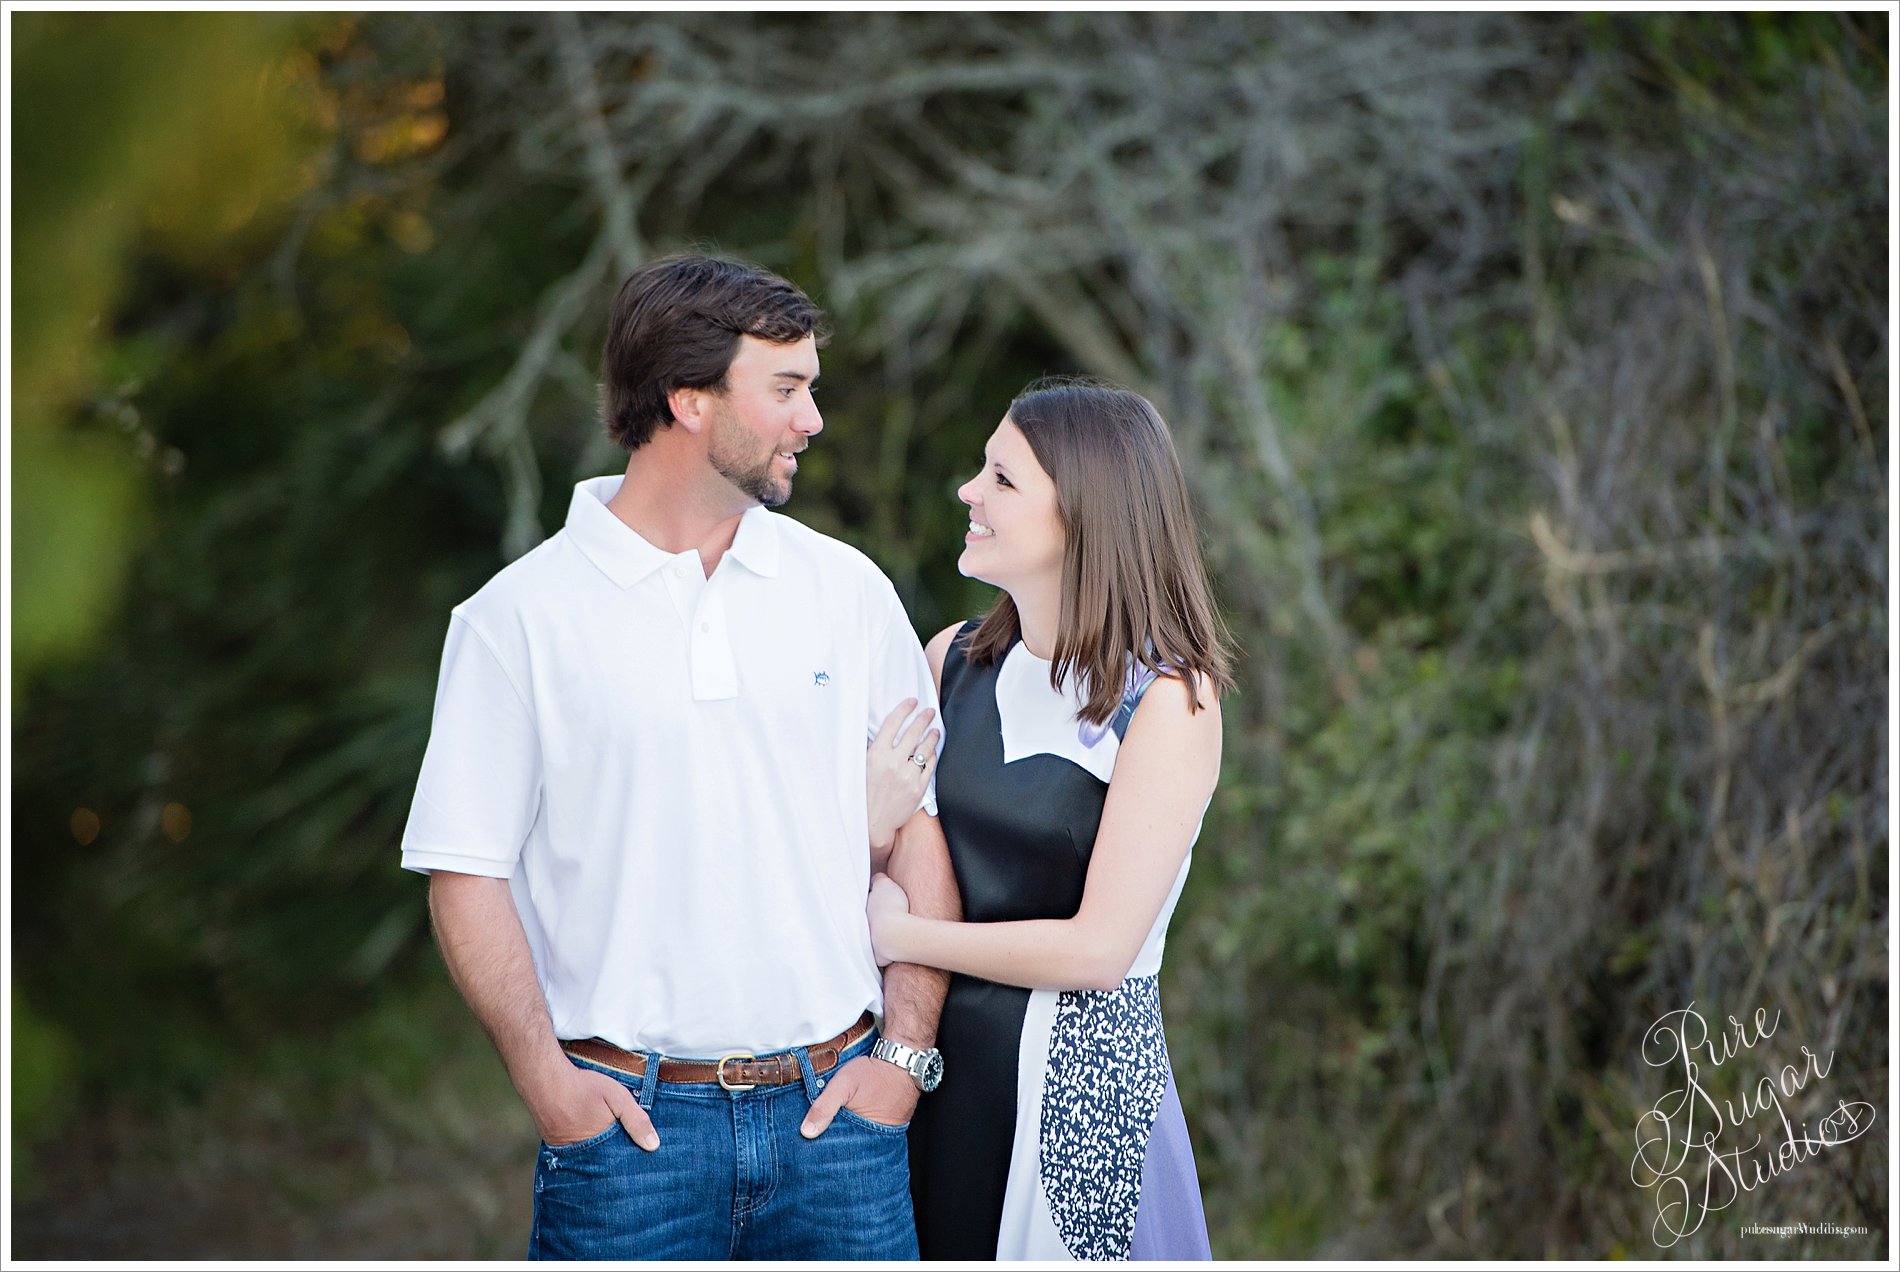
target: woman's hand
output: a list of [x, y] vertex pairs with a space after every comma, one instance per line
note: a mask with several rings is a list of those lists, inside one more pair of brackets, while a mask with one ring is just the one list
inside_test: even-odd
[[899, 703], [885, 719], [867, 751], [867, 805], [872, 869], [881, 871], [887, 864], [897, 831], [917, 810], [936, 766], [939, 729], [924, 730], [936, 713], [929, 708], [910, 716], [918, 701], [913, 698]]
[[909, 914], [909, 901], [904, 889], [886, 874], [877, 873], [873, 879], [866, 906], [873, 946], [880, 968], [896, 960], [892, 955], [889, 944], [894, 926]]

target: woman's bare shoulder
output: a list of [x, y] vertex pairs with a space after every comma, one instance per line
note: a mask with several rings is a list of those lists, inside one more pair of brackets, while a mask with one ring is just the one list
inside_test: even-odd
[[946, 627], [929, 641], [925, 648], [925, 652], [935, 686], [941, 695], [941, 674], [943, 665], [952, 641], [963, 626], [962, 621]]
[[1143, 692], [1139, 707], [1134, 711], [1123, 746], [1135, 741], [1138, 749], [1147, 749], [1140, 744], [1153, 742], [1165, 746], [1175, 746], [1189, 739], [1197, 739], [1202, 746], [1211, 743], [1217, 750], [1221, 733], [1221, 712], [1219, 696], [1206, 676], [1195, 674], [1191, 681], [1177, 674], [1166, 673], [1156, 676]]

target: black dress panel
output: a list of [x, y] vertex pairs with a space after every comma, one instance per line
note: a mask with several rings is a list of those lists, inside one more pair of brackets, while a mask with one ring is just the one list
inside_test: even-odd
[[[936, 777], [938, 812], [968, 923], [1073, 917], [1079, 907], [1106, 794], [1106, 783], [1068, 759], [1048, 754], [1030, 755], [1006, 766], [996, 687], [1003, 659], [989, 666], [972, 665], [962, 645], [977, 624], [971, 621], [960, 630], [943, 661], [940, 698], [945, 734]], [[938, 1043], [946, 1064], [939, 1090], [921, 1099], [910, 1132], [912, 1185], [920, 1247], [923, 1258], [995, 1260], [1007, 1175], [1016, 1122], [1018, 1051], [1029, 990], [953, 973], [939, 1026]]]

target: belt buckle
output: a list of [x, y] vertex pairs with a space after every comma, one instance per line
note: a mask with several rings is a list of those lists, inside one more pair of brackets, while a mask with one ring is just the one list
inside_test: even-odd
[[756, 1083], [743, 1084], [730, 1082], [724, 1071], [724, 1064], [730, 1060], [757, 1060], [756, 1054], [736, 1051], [727, 1053], [719, 1058], [716, 1065], [716, 1074], [719, 1085], [729, 1092], [747, 1091], [756, 1088]]

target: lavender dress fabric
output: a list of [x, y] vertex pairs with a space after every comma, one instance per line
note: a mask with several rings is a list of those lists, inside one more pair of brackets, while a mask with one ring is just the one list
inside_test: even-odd
[[1170, 1073], [1143, 1165], [1140, 1201], [1129, 1256], [1131, 1261], [1208, 1261], [1212, 1258], [1195, 1166], [1183, 1111]]

